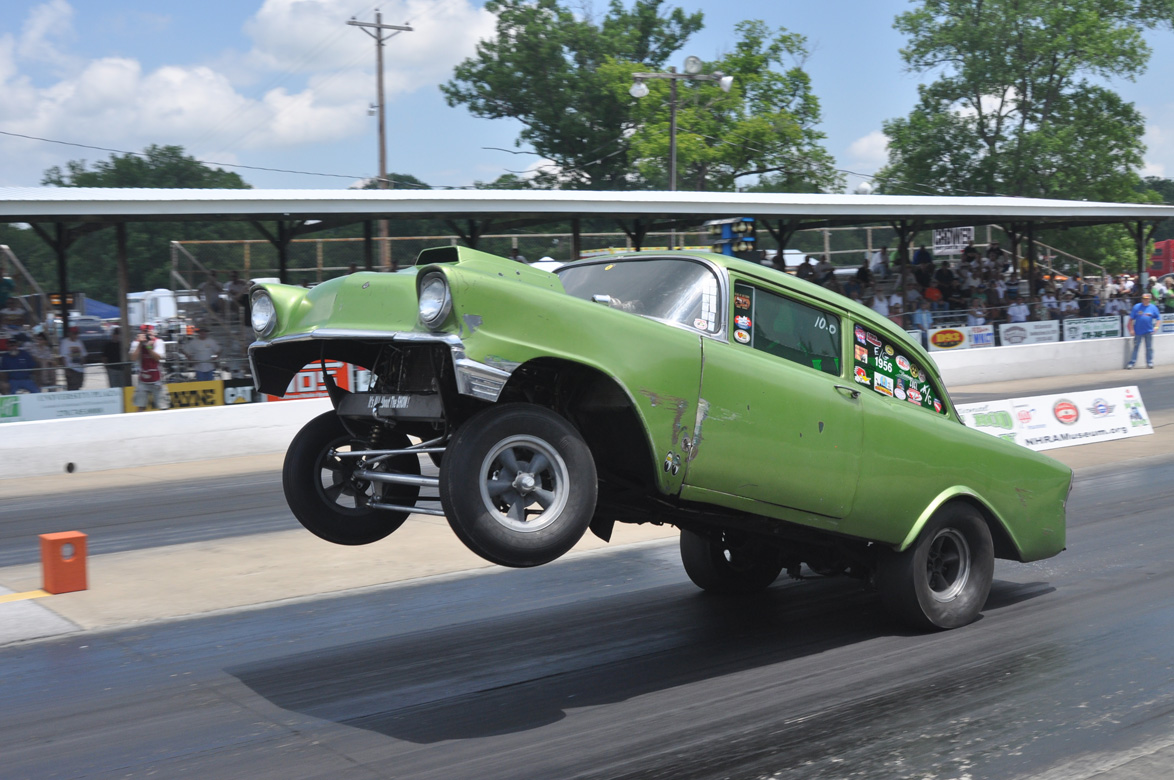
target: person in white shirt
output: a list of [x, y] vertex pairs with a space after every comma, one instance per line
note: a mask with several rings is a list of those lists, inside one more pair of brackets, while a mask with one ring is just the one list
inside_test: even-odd
[[986, 324], [986, 314], [984, 306], [980, 299], [974, 299], [967, 316], [967, 326], [977, 326]]
[[878, 291], [873, 297], [871, 307], [878, 314], [883, 317], [889, 317], [889, 297], [883, 293]]
[[197, 329], [197, 338], [188, 340], [182, 347], [182, 352], [192, 361], [196, 376], [196, 381], [212, 381], [215, 377], [215, 364], [213, 360], [219, 353], [219, 345], [215, 340], [209, 337], [207, 328], [201, 327]]
[[1014, 323], [1019, 323], [1026, 322], [1030, 313], [1028, 306], [1021, 300], [1017, 299], [1007, 307], [1007, 313], [1009, 322]]
[[1058, 319], [1060, 314], [1059, 309], [1059, 303], [1052, 291], [1048, 289], [1041, 298], [1041, 302], [1046, 310], [1048, 314], [1049, 319]]
[[59, 350], [65, 369], [67, 389], [71, 391], [80, 389], [84, 383], [85, 371], [85, 348], [79, 338], [79, 329], [75, 326], [71, 326], [68, 330], [66, 338], [61, 339]]
[[1115, 295], [1106, 302], [1104, 313], [1106, 316], [1121, 315], [1126, 309], [1120, 297]]
[[1079, 316], [1079, 305], [1072, 292], [1065, 292], [1059, 308], [1061, 319], [1065, 319]]

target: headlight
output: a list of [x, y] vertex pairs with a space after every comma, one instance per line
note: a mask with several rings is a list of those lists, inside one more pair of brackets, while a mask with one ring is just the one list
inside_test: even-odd
[[256, 334], [261, 337], [267, 336], [275, 329], [277, 322], [276, 310], [273, 302], [269, 295], [263, 291], [259, 291], [253, 294], [251, 304], [251, 324]]
[[444, 276], [438, 273], [427, 275], [420, 283], [418, 307], [419, 317], [422, 323], [430, 329], [437, 329], [447, 317], [451, 309], [452, 301], [448, 284]]

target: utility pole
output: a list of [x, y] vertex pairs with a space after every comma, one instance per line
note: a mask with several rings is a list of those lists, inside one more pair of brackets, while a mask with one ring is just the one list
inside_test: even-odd
[[[375, 22], [361, 22], [353, 18], [346, 24], [358, 27], [375, 40], [376, 46], [379, 165], [378, 188], [387, 190], [390, 186], [387, 174], [385, 104], [384, 96], [383, 53], [384, 42], [404, 31], [414, 31], [409, 25], [392, 25], [382, 23], [382, 14], [377, 8], [375, 14]], [[381, 239], [381, 267], [394, 270], [391, 259], [387, 220], [380, 220], [379, 231]]]

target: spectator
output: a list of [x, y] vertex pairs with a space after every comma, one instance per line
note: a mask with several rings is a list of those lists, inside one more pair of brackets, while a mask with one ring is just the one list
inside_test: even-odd
[[32, 345], [29, 351], [38, 362], [39, 367], [36, 377], [40, 388], [56, 386], [57, 382], [56, 374], [57, 358], [52, 349], [44, 332], [35, 335]]
[[889, 251], [887, 246], [883, 246], [874, 253], [870, 259], [870, 266], [873, 276], [878, 279], [884, 279], [888, 277], [889, 273]]
[[25, 349], [26, 339], [22, 333], [21, 337], [8, 337], [6, 352], [0, 356], [0, 394], [13, 394], [18, 392], [39, 393], [41, 389], [33, 379], [33, 373], [38, 367], [37, 360]]
[[68, 328], [67, 337], [61, 340], [59, 352], [62, 358], [65, 369], [67, 390], [72, 391], [80, 389], [84, 385], [85, 369], [85, 348], [78, 337], [79, 330], [75, 325]]
[[1008, 321], [1012, 323], [1025, 323], [1030, 315], [1030, 311], [1027, 305], [1020, 300], [1016, 299], [1008, 306], [1006, 310]]
[[940, 290], [936, 281], [931, 280], [922, 293], [923, 299], [929, 302], [930, 306], [933, 311], [938, 311], [947, 307], [943, 297], [942, 291]]
[[967, 326], [979, 326], [987, 324], [986, 311], [981, 299], [976, 298], [972, 300], [970, 308], [967, 315]]
[[0, 323], [5, 328], [11, 331], [20, 331], [27, 323], [26, 313], [19, 299], [11, 296], [5, 303], [3, 309], [0, 309]]
[[170, 408], [170, 398], [162, 379], [162, 363], [166, 355], [165, 346], [161, 340], [157, 338], [150, 326], [144, 325], [130, 352], [130, 360], [139, 366], [139, 380], [133, 396], [133, 403], [139, 413], [145, 410], [150, 401], [159, 410]]
[[796, 268], [796, 276], [801, 279], [810, 280], [814, 277], [815, 271], [811, 263], [811, 256], [805, 256], [804, 261]]
[[1168, 290], [1166, 286], [1158, 279], [1154, 279], [1150, 290], [1153, 304], [1161, 311], [1165, 309]]
[[123, 361], [120, 328], [116, 327], [111, 331], [109, 340], [103, 345], [102, 358], [107, 373], [109, 388], [119, 388], [127, 386], [126, 365]]
[[1150, 293], [1143, 293], [1141, 302], [1134, 305], [1129, 316], [1129, 332], [1135, 338], [1131, 358], [1125, 368], [1132, 369], [1136, 362], [1140, 345], [1144, 341], [1146, 349], [1147, 368], [1154, 369], [1153, 343], [1152, 338], [1156, 323], [1161, 322], [1161, 315], [1156, 306], [1152, 305], [1152, 297]]
[[929, 329], [934, 327], [933, 320], [933, 316], [930, 306], [930, 302], [923, 298], [919, 303], [917, 309], [911, 314], [912, 326], [922, 332], [922, 346], [926, 344], [926, 335]]
[[1122, 314], [1128, 310], [1119, 294], [1109, 298], [1104, 307], [1104, 316], [1117, 316]]
[[1060, 304], [1059, 311], [1059, 315], [1061, 320], [1077, 317], [1080, 315], [1079, 305], [1072, 291], [1066, 291]]
[[933, 262], [933, 258], [931, 254], [923, 244], [915, 252], [911, 263], [916, 266], [934, 263]]
[[889, 297], [879, 290], [875, 290], [870, 304], [870, 308], [882, 317], [888, 318], [890, 314]]
[[873, 277], [868, 262], [864, 261], [856, 273], [856, 279], [862, 289], [869, 287], [873, 284]]
[[1032, 296], [1030, 300], [1030, 321], [1037, 322], [1047, 321], [1049, 318], [1048, 310], [1041, 300], [1038, 296]]
[[1040, 300], [1047, 313], [1047, 319], [1060, 319], [1060, 310], [1059, 303], [1050, 286], [1040, 298]]
[[188, 340], [182, 348], [183, 353], [192, 361], [196, 376], [196, 381], [210, 381], [215, 379], [215, 367], [214, 359], [219, 355], [219, 345], [215, 340], [209, 337], [208, 329], [204, 327], [198, 327], [196, 333], [196, 338]]
[[814, 269], [813, 280], [816, 284], [825, 285], [834, 277], [834, 267], [826, 255], [821, 255]]
[[208, 275], [206, 281], [199, 287], [201, 296], [208, 311], [215, 314], [221, 313], [221, 297], [223, 292], [223, 288], [217, 277], [217, 271], [214, 269], [208, 271]]
[[232, 270], [230, 277], [230, 281], [226, 283], [225, 288], [226, 296], [235, 312], [242, 313], [244, 320], [248, 322], [250, 305], [249, 294], [250, 284], [241, 278], [238, 271]]

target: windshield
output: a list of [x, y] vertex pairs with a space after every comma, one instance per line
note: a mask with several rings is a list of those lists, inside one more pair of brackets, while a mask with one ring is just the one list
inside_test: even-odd
[[594, 301], [638, 315], [672, 322], [707, 333], [717, 333], [720, 329], [717, 277], [706, 265], [693, 260], [672, 258], [626, 259], [609, 263], [575, 264], [558, 269], [557, 273], [566, 291], [573, 296]]

